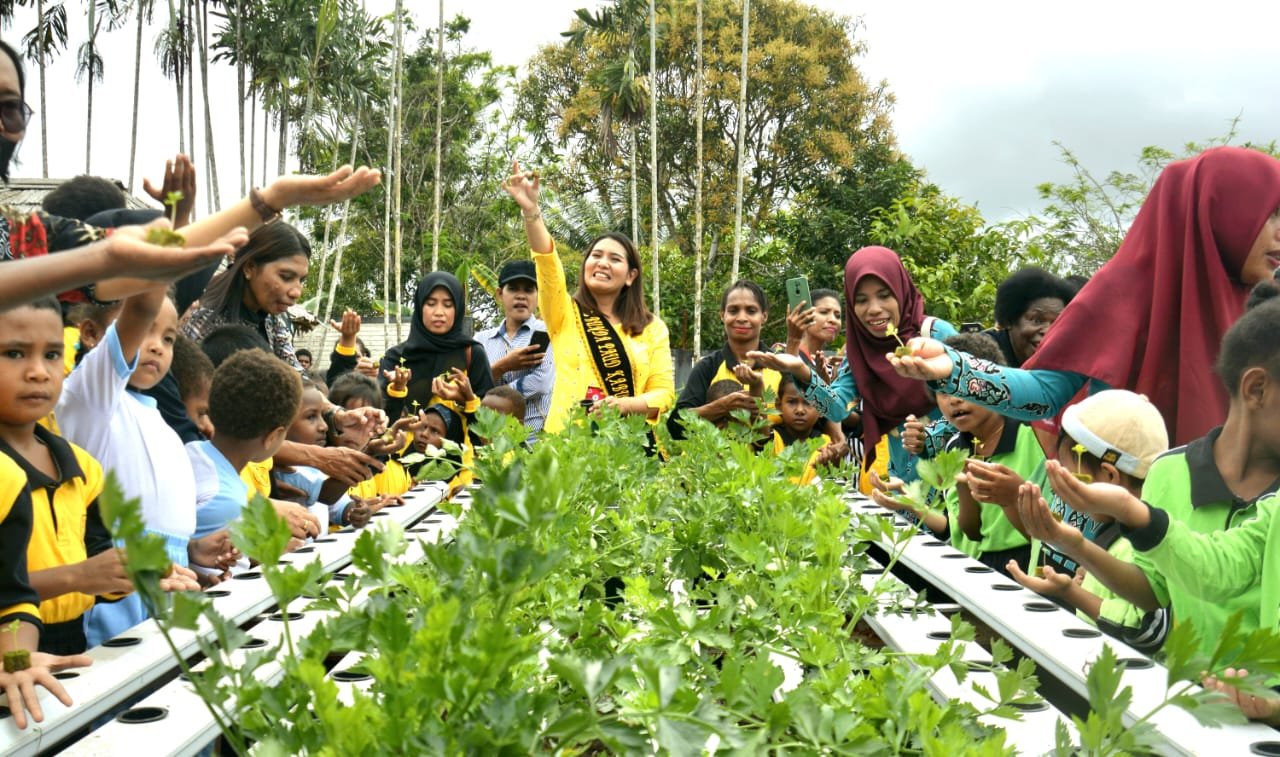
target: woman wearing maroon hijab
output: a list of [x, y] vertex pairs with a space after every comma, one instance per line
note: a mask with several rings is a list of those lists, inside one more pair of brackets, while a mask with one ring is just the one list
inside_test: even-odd
[[915, 477], [909, 454], [903, 449], [900, 435], [889, 434], [911, 416], [939, 415], [935, 402], [921, 382], [898, 375], [886, 357], [900, 343], [891, 333], [891, 325], [903, 342], [914, 337], [948, 338], [958, 332], [950, 323], [924, 315], [924, 300], [896, 253], [888, 248], [872, 246], [857, 250], [846, 263], [844, 282], [846, 301], [846, 362], [829, 386], [796, 356], [770, 353], [748, 353], [774, 369], [791, 372], [805, 389], [806, 398], [827, 418], [839, 422], [861, 398], [863, 435], [868, 467], [875, 458], [875, 448], [881, 437], [889, 435], [890, 475], [909, 481]]
[[1222, 146], [1168, 166], [1159, 177], [1115, 256], [1103, 266], [1066, 308], [1024, 370], [993, 368], [934, 341], [916, 341], [911, 358], [889, 358], [901, 376], [929, 380], [937, 391], [960, 396], [1021, 420], [1051, 419], [1089, 384], [1089, 392], [1120, 387], [1146, 395], [1162, 413], [1175, 446], [1202, 437], [1226, 418], [1227, 396], [1213, 369], [1222, 336], [1241, 314], [1250, 287], [1271, 277], [1280, 264], [1280, 161], [1254, 150]]

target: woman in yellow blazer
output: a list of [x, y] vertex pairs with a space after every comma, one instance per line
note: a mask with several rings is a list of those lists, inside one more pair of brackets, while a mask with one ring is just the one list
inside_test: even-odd
[[588, 399], [594, 407], [611, 406], [626, 414], [643, 414], [653, 423], [674, 403], [674, 371], [669, 344], [669, 333], [665, 323], [645, 306], [641, 263], [633, 242], [621, 233], [608, 233], [596, 239], [588, 247], [581, 267], [578, 289], [570, 296], [562, 263], [539, 209], [539, 178], [531, 172], [523, 172], [517, 162], [503, 187], [519, 205], [536, 268], [540, 314], [547, 326], [556, 363], [555, 385], [545, 427], [552, 434], [564, 428], [572, 407]]

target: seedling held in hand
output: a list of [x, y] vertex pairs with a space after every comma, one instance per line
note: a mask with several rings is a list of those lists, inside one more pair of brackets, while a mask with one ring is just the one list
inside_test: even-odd
[[964, 471], [965, 462], [969, 456], [968, 451], [963, 449], [941, 451], [931, 459], [923, 459], [917, 462], [918, 480], [907, 485], [905, 493], [894, 497], [898, 502], [917, 508], [927, 507], [929, 487], [938, 491], [941, 495], [955, 487], [957, 476]]
[[1088, 449], [1082, 444], [1077, 443], [1071, 448], [1076, 454], [1077, 469], [1072, 475], [1084, 483], [1092, 483], [1093, 479], [1090, 474], [1085, 474], [1081, 472], [1082, 460], [1082, 456]]
[[904, 344], [900, 338], [898, 330], [895, 324], [889, 322], [886, 326], [886, 334], [895, 338], [899, 345], [894, 351], [894, 354], [899, 357], [905, 357], [913, 354], [911, 349]]
[[[15, 673], [30, 668], [30, 651], [23, 649], [14, 649], [3, 654], [3, 668], [6, 673]], [[14, 644], [18, 644], [18, 635], [20, 627], [20, 621], [14, 620], [6, 626], [6, 630], [13, 635]]]
[[[164, 229], [154, 228], [147, 231], [146, 242], [165, 247], [186, 247], [186, 239], [184, 235], [171, 229]], [[170, 217], [171, 223], [176, 223], [177, 206], [184, 197], [182, 191], [174, 191], [166, 194], [164, 203], [170, 210]]]

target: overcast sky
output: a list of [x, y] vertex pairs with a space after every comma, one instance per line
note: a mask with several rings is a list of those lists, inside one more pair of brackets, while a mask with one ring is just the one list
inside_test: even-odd
[[[897, 100], [892, 120], [902, 149], [946, 191], [978, 205], [990, 220], [1019, 216], [1037, 209], [1036, 184], [1068, 178], [1053, 142], [1062, 141], [1096, 172], [1132, 168], [1140, 148], [1151, 143], [1177, 150], [1184, 142], [1222, 135], [1233, 117], [1241, 116], [1240, 138], [1267, 142], [1280, 136], [1280, 4], [1240, 1], [1142, 3], [1088, 0], [1071, 3], [1003, 2], [926, 2], [814, 0], [813, 4], [836, 13], [861, 18], [868, 51], [860, 66], [870, 80], [886, 79]], [[445, 14], [466, 13], [472, 18], [471, 47], [492, 50], [498, 63], [521, 64], [542, 44], [558, 41], [577, 7], [599, 5], [593, 0], [445, 0]], [[92, 172], [127, 180], [134, 30], [132, 26], [103, 35], [106, 79], [96, 90]], [[49, 69], [50, 174], [64, 177], [84, 172], [84, 84], [74, 80], [74, 50]], [[165, 159], [177, 150], [173, 86], [159, 74], [152, 51], [156, 28], [144, 32], [143, 124], [140, 128], [138, 171], [158, 179]], [[234, 71], [215, 65], [210, 85], [222, 197], [238, 196], [238, 153]], [[15, 176], [40, 176], [39, 115], [35, 116], [20, 151]], [[14, 44], [33, 24], [33, 12], [24, 10], [3, 37]], [[434, 24], [435, 2], [408, 0], [420, 25]], [[84, 15], [70, 0], [73, 47], [84, 39]], [[39, 109], [35, 69], [29, 70], [28, 101]], [[369, 0], [370, 10], [390, 10], [391, 0]], [[273, 140], [268, 165], [276, 166]]]

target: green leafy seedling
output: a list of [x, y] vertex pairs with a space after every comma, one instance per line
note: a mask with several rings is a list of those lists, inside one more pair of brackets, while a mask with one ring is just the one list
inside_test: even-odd
[[[148, 230], [146, 242], [165, 247], [186, 247], [186, 239], [184, 235], [171, 229], [162, 229], [157, 228]], [[164, 203], [170, 210], [170, 217], [171, 223], [176, 223], [177, 205], [185, 197], [181, 191], [167, 192]]]
[[972, 456], [976, 458], [980, 457], [979, 451], [984, 441], [977, 437], [973, 437], [971, 444], [973, 448]]
[[899, 357], [909, 356], [913, 354], [911, 349], [904, 344], [901, 339], [896, 325], [889, 321], [886, 327], [886, 334], [895, 338], [899, 345], [894, 351], [894, 354]]
[[[16, 648], [4, 653], [3, 658], [3, 665], [5, 673], [15, 673], [30, 668], [30, 650]], [[14, 620], [5, 627], [7, 631], [12, 634], [15, 648], [17, 644], [20, 625], [20, 621]]]
[[1076, 455], [1077, 469], [1072, 475], [1079, 480], [1085, 483], [1092, 483], [1093, 480], [1091, 474], [1085, 474], [1081, 472], [1082, 462], [1082, 455], [1088, 450], [1083, 444], [1077, 443], [1072, 448]]

